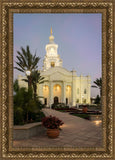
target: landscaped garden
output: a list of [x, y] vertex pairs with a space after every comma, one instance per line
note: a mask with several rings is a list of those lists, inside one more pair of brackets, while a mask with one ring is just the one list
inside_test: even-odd
[[[13, 96], [14, 104], [14, 125], [22, 125], [28, 123], [37, 122], [41, 122], [43, 117], [45, 117], [44, 113], [41, 110], [44, 106], [39, 99], [39, 97], [37, 97], [37, 83], [39, 83], [39, 84], [44, 82], [44, 77], [41, 77], [39, 72], [38, 71], [38, 63], [40, 59], [40, 58], [35, 55], [37, 54], [32, 55], [30, 51], [29, 46], [27, 46], [25, 50], [22, 46], [21, 48], [21, 52], [19, 51], [17, 51], [17, 63], [16, 61], [17, 66], [15, 67], [14, 68], [21, 72], [25, 73], [26, 77], [26, 78], [22, 80], [28, 83], [28, 88], [20, 87], [18, 84], [18, 80], [15, 80], [14, 85], [14, 98]], [[52, 104], [51, 108], [57, 110], [61, 112], [69, 112], [70, 115], [76, 116], [87, 119], [90, 119], [90, 115], [101, 115], [101, 108], [99, 104], [97, 106], [97, 104], [92, 106], [90, 105], [79, 105], [79, 109], [75, 107], [70, 107], [66, 105], [63, 103], [60, 103], [56, 104]], [[102, 81], [100, 77], [99, 81], [98, 78], [95, 82], [95, 84], [98, 86], [91, 86], [94, 87], [99, 87], [100, 91], [100, 96], [101, 94], [101, 85]], [[101, 101], [101, 97], [99, 100], [97, 96], [96, 103], [100, 103]]]
[[80, 104], [79, 109], [75, 107], [70, 107], [70, 109], [68, 105], [67, 107], [64, 103], [59, 103], [57, 104], [52, 104], [52, 109], [54, 109], [61, 112], [65, 112], [65, 113], [67, 112], [72, 115], [75, 116], [77, 116], [85, 119], [90, 120], [92, 115], [100, 115], [102, 114], [101, 107], [98, 105], [81, 105]]

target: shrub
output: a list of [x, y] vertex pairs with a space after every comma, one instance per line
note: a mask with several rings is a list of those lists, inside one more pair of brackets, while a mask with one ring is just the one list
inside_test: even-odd
[[31, 118], [33, 121], [34, 122], [41, 122], [43, 120], [41, 119], [45, 117], [45, 114], [43, 112], [39, 111], [39, 112], [35, 114], [36, 113], [31, 113]]
[[14, 111], [14, 125], [23, 125], [24, 124], [23, 113], [23, 109], [19, 107], [17, 107]]
[[19, 88], [15, 95], [14, 96], [14, 124], [16, 125], [25, 124], [23, 123], [33, 122], [41, 119], [36, 116], [42, 113], [39, 111], [41, 110], [43, 106], [41, 102], [37, 97], [36, 100], [33, 98], [33, 94], [32, 90], [28, 90], [25, 88]]
[[59, 103], [57, 104], [52, 104], [51, 108], [54, 109], [66, 109], [70, 107], [68, 106], [67, 106], [63, 103]]

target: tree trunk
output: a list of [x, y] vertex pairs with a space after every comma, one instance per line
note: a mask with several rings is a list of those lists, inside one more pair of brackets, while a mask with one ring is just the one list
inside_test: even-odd
[[33, 85], [34, 93], [34, 98], [36, 101], [36, 97], [37, 93], [36, 95], [37, 89], [36, 85]]
[[26, 120], [28, 123], [28, 112], [27, 110]]

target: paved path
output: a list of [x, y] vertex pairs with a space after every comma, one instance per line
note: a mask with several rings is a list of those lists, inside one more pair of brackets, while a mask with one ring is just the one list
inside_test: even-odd
[[39, 136], [33, 137], [30, 139], [26, 140], [14, 141], [14, 146], [31, 147], [36, 147], [40, 146], [42, 147], [46, 146], [53, 147], [61, 146], [66, 147], [73, 147], [71, 146], [80, 147], [102, 147], [102, 128], [101, 123], [97, 125], [93, 122], [74, 116], [68, 114], [70, 113], [65, 113], [57, 111], [50, 109], [43, 109], [43, 111], [46, 115], [52, 115], [57, 117], [63, 121], [64, 122], [63, 126], [61, 126], [60, 136], [59, 137], [55, 139], [51, 139], [47, 137], [46, 133], [43, 133], [45, 134]]

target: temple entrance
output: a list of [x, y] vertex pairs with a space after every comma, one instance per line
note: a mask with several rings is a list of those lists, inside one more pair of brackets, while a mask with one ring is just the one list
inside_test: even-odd
[[68, 98], [66, 98], [66, 105], [68, 105]]
[[55, 98], [54, 96], [54, 104], [58, 104], [59, 103], [57, 95]]
[[62, 99], [61, 94], [61, 86], [59, 84], [55, 84], [53, 87], [53, 93], [54, 103], [61, 103]]
[[44, 99], [44, 104], [47, 105], [47, 98]]

